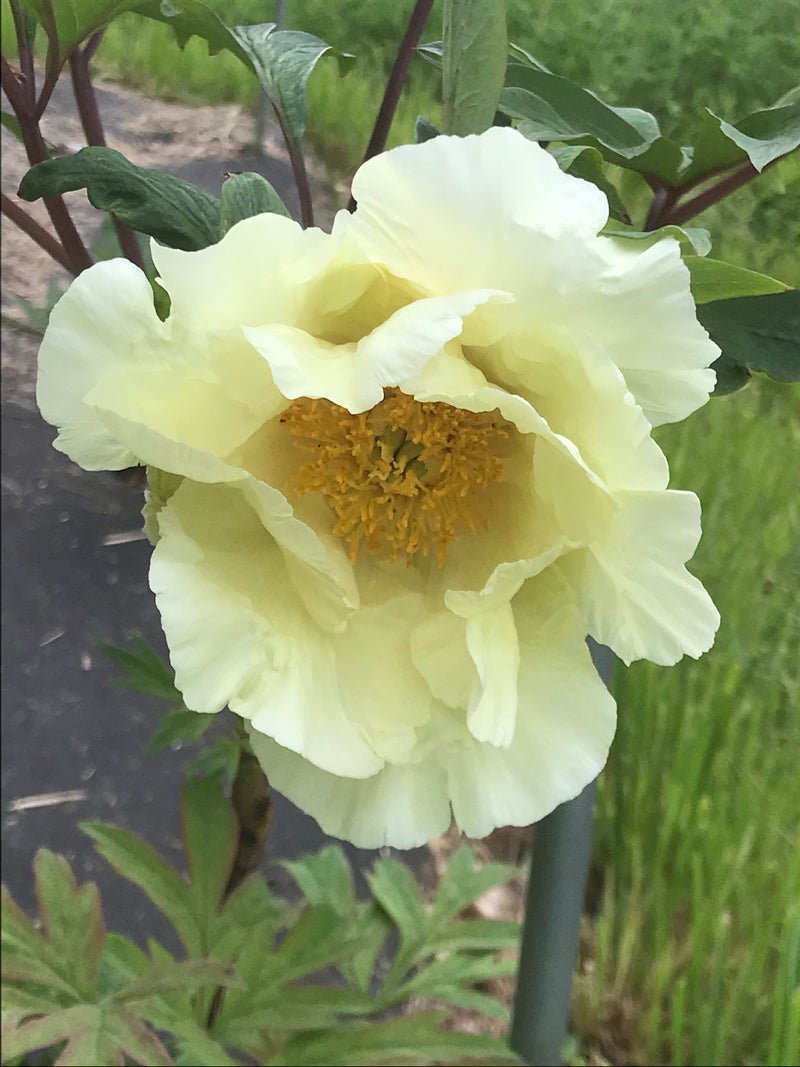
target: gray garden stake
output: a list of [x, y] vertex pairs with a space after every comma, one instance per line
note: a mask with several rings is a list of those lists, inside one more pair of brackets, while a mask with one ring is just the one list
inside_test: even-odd
[[[556, 1067], [562, 1063], [561, 1053], [567, 1034], [573, 973], [577, 957], [580, 921], [589, 866], [593, 817], [597, 786], [596, 779], [575, 799], [561, 805], [536, 825], [533, 835], [530, 876], [520, 955], [511, 1038], [511, 1045], [530, 1067]], [[605, 684], [609, 686], [614, 660], [611, 650], [588, 639], [593, 662]]]

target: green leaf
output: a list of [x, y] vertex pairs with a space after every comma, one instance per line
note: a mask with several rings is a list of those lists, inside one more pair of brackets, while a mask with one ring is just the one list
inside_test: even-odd
[[416, 996], [422, 996], [450, 1000], [451, 995], [467, 986], [516, 973], [517, 963], [516, 959], [498, 960], [484, 953], [458, 953], [432, 962], [418, 971], [402, 986], [402, 996], [404, 1000]]
[[187, 778], [181, 800], [181, 817], [184, 851], [191, 881], [190, 898], [201, 934], [202, 954], [208, 954], [215, 919], [218, 913], [237, 850], [238, 834], [238, 823], [230, 801], [222, 794], [221, 773], [204, 778]]
[[79, 888], [65, 858], [41, 848], [35, 857], [36, 889], [40, 914], [45, 935], [55, 951], [68, 965], [69, 973], [79, 997], [84, 1000], [92, 1000], [97, 996], [98, 971], [106, 934], [97, 887], [93, 882]]
[[673, 237], [680, 243], [682, 256], [706, 256], [711, 249], [711, 240], [709, 232], [703, 228], [669, 225], [652, 231], [639, 231], [627, 230], [623, 231], [609, 230], [602, 230], [602, 236], [642, 242], [646, 246], [657, 242], [665, 237]]
[[142, 692], [183, 706], [183, 699], [174, 682], [174, 670], [139, 636], [134, 636], [133, 643], [139, 651], [133, 652], [122, 647], [103, 642], [98, 642], [99, 646], [115, 665], [124, 671], [124, 677], [112, 680], [117, 687]]
[[485, 892], [508, 881], [518, 873], [517, 867], [493, 862], [476, 867], [473, 850], [464, 843], [453, 855], [440, 883], [431, 915], [431, 925], [440, 926], [454, 918], [469, 905]]
[[79, 825], [94, 841], [96, 849], [118, 873], [137, 884], [175, 928], [190, 957], [202, 956], [202, 937], [191, 899], [189, 887], [174, 868], [163, 859], [154, 849], [132, 832], [106, 824], [84, 822]]
[[789, 382], [800, 381], [800, 290], [789, 289], [784, 292], [714, 301], [700, 305], [697, 309], [697, 318], [722, 350], [722, 356], [712, 365], [719, 375], [715, 396], [745, 384], [748, 370], [762, 372], [777, 380]]
[[616, 189], [604, 173], [602, 156], [596, 148], [578, 145], [564, 146], [551, 146], [548, 150], [556, 160], [561, 170], [574, 176], [590, 182], [596, 186], [605, 194], [609, 204], [609, 215], [619, 221], [630, 224], [630, 217]]
[[190, 762], [186, 769], [186, 774], [201, 777], [223, 773], [233, 782], [236, 776], [241, 756], [241, 746], [236, 740], [221, 738]]
[[153, 753], [164, 749], [178, 742], [194, 743], [217, 721], [216, 716], [204, 713], [198, 713], [183, 707], [178, 707], [168, 712], [161, 718], [159, 726], [147, 745], [146, 752]]
[[65, 1067], [106, 1067], [110, 1064], [124, 1062], [121, 1057], [124, 1052], [137, 1062], [155, 1067], [169, 1067], [173, 1062], [161, 1042], [137, 1015], [121, 1006], [102, 1004], [75, 1004], [32, 1021], [4, 1036], [4, 1062], [39, 1048], [67, 1041], [56, 1063]]
[[296, 142], [301, 141], [305, 132], [306, 120], [306, 87], [310, 76], [319, 60], [329, 52], [337, 57], [341, 73], [346, 73], [353, 61], [354, 56], [337, 52], [316, 36], [299, 31], [276, 29], [272, 22], [259, 25], [235, 26], [230, 31], [242, 51], [247, 55], [251, 69], [255, 72], [264, 91], [289, 128]]
[[411, 873], [403, 863], [394, 859], [382, 858], [377, 861], [371, 873], [367, 875], [367, 881], [376, 899], [399, 928], [402, 940], [408, 943], [416, 943], [424, 939], [427, 931], [427, 917], [419, 893], [418, 887]]
[[230, 973], [229, 969], [217, 960], [206, 959], [204, 960], [188, 960], [160, 966], [152, 966], [138, 978], [129, 982], [112, 995], [110, 999], [118, 1003], [145, 999], [167, 992], [178, 990], [194, 990], [206, 986], [222, 986], [235, 985], [244, 988], [244, 983]]
[[290, 873], [310, 904], [324, 904], [330, 907], [341, 917], [352, 916], [355, 906], [355, 898], [351, 868], [340, 846], [330, 845], [314, 855], [306, 856], [296, 861], [284, 861], [281, 865]]
[[426, 118], [420, 115], [415, 119], [414, 134], [415, 143], [419, 144], [432, 139], [440, 135], [440, 132], [434, 124]]
[[648, 112], [633, 108], [617, 108], [606, 104], [594, 94], [573, 82], [552, 73], [520, 47], [512, 45], [506, 85], [500, 97], [499, 110], [510, 117], [520, 119], [519, 131], [532, 140], [550, 142], [579, 143], [597, 148], [606, 161], [641, 172], [655, 174], [667, 181], [673, 181], [689, 157], [677, 143], [662, 136], [657, 120]]
[[103, 147], [87, 147], [72, 156], [47, 160], [31, 168], [23, 178], [19, 191], [19, 196], [28, 201], [85, 188], [90, 202], [98, 209], [111, 212], [133, 229], [151, 236], [170, 247], [185, 250], [198, 250], [218, 241], [220, 208], [218, 199], [191, 183], [155, 170], [136, 166], [115, 150]]
[[216, 54], [224, 49], [230, 51], [246, 65], [252, 69], [248, 55], [240, 46], [230, 30], [207, 4], [197, 0], [150, 0], [144, 3], [140, 0], [137, 9], [138, 13], [150, 19], [164, 23], [173, 30], [179, 46], [182, 50], [193, 35], [207, 41], [209, 54]]
[[3, 111], [0, 114], [0, 120], [3, 126], [11, 132], [19, 141], [23, 141], [22, 133], [19, 121], [16, 115]]
[[442, 132], [460, 136], [482, 133], [492, 125], [505, 77], [508, 46], [507, 38], [505, 0], [445, 0], [443, 11], [442, 90]]
[[61, 67], [75, 48], [124, 12], [136, 9], [141, 0], [25, 0], [25, 7], [29, 9], [43, 28], [48, 38], [47, 72], [55, 74]]
[[711, 301], [739, 297], [770, 294], [785, 291], [789, 286], [771, 277], [724, 262], [708, 258], [689, 257], [686, 261], [690, 274], [692, 296], [696, 304], [703, 304]]
[[234, 224], [244, 219], [266, 212], [280, 214], [290, 218], [290, 213], [271, 183], [259, 174], [252, 172], [228, 174], [222, 185], [220, 215], [220, 237], [224, 235]]
[[310, 1032], [290, 1038], [278, 1054], [269, 1060], [269, 1067], [289, 1067], [301, 1063], [309, 1067], [365, 1067], [394, 1063], [401, 1058], [420, 1063], [460, 1061], [471, 1058], [482, 1064], [517, 1064], [521, 1062], [502, 1039], [476, 1035], [439, 1031], [438, 1026], [444, 1019], [440, 1013], [429, 1012], [409, 1015], [387, 1021], [363, 1023], [345, 1023], [333, 1030], [321, 1033]]
[[697, 182], [705, 174], [718, 172], [748, 159], [759, 172], [770, 162], [796, 149], [800, 144], [800, 85], [784, 95], [771, 107], [751, 113], [733, 125], [706, 109], [694, 150], [691, 162], [680, 174], [680, 183]]

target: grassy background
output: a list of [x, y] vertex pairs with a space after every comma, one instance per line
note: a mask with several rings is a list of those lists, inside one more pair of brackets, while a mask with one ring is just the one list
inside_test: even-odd
[[[703, 501], [704, 535], [693, 565], [723, 613], [715, 649], [701, 659], [665, 669], [644, 663], [617, 672], [614, 689], [621, 709], [619, 729], [601, 785], [595, 842], [592, 915], [586, 921], [582, 969], [575, 989], [573, 1022], [584, 1049], [617, 1064], [800, 1064], [800, 861], [798, 753], [800, 749], [800, 389], [759, 381], [732, 397], [716, 399], [684, 425], [664, 428], [657, 435], [670, 459], [674, 485], [695, 490]], [[509, 0], [510, 37], [557, 72], [580, 81], [612, 104], [643, 107], [655, 112], [665, 132], [691, 141], [704, 105], [731, 120], [772, 102], [790, 87], [800, 69], [800, 5], [794, 0], [604, 0]], [[336, 175], [349, 175], [361, 158], [411, 2], [371, 0], [290, 0], [289, 23], [359, 57], [355, 69], [343, 80], [330, 60], [321, 62], [309, 85], [309, 139]], [[178, 54], [168, 28], [127, 15], [110, 28], [97, 57], [99, 72], [167, 99], [256, 102], [253, 78], [229, 55], [209, 59], [198, 40]], [[712, 231], [714, 255], [800, 284], [800, 161], [797, 154], [695, 220]], [[389, 143], [411, 141], [417, 114], [439, 121], [436, 71], [416, 62]], [[272, 14], [271, 0], [212, 1], [228, 23], [265, 21]], [[436, 5], [424, 40], [440, 37], [440, 4]]]

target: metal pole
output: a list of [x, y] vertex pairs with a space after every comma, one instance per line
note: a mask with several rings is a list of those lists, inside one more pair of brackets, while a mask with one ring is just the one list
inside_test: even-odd
[[[561, 1052], [567, 1035], [573, 975], [578, 952], [579, 930], [590, 857], [593, 817], [597, 786], [596, 779], [575, 799], [561, 805], [534, 827], [526, 913], [523, 930], [510, 1045], [532, 1067], [555, 1067], [562, 1063]], [[612, 651], [588, 639], [594, 665], [607, 687], [610, 682], [614, 659]]]

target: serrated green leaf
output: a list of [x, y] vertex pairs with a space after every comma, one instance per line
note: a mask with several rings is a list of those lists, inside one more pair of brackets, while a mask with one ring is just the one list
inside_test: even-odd
[[226, 1013], [224, 1005], [218, 1022], [213, 1029], [213, 1036], [223, 1044], [244, 1049], [255, 1045], [258, 1032], [271, 1031], [279, 1032], [317, 1030], [327, 1027], [336, 1028], [346, 1015], [367, 1015], [376, 1008], [375, 1001], [368, 995], [355, 990], [322, 985], [293, 986], [289, 985], [258, 992], [257, 996], [243, 997], [236, 1016]]
[[98, 642], [98, 646], [111, 659], [113, 663], [125, 672], [123, 677], [113, 679], [113, 683], [119, 687], [148, 694], [181, 705], [179, 710], [183, 710], [183, 699], [174, 682], [174, 670], [139, 636], [134, 636], [133, 641], [137, 652], [104, 642]]
[[316, 905], [308, 908], [284, 938], [269, 965], [266, 981], [286, 982], [305, 977], [316, 971], [337, 963], [348, 951], [347, 926], [331, 908], [323, 905]]
[[432, 139], [440, 135], [440, 132], [434, 124], [426, 118], [420, 115], [415, 119], [414, 134], [415, 143], [419, 144]]
[[[457, 953], [442, 959], [437, 959], [424, 966], [402, 986], [402, 999], [408, 999], [415, 995], [449, 1000], [451, 993], [465, 987], [515, 973], [517, 969], [516, 959], [496, 960], [490, 955], [482, 953]], [[394, 1002], [400, 997], [392, 997]]]
[[14, 114], [3, 111], [0, 114], [0, 120], [4, 128], [8, 129], [17, 140], [21, 141], [23, 140], [21, 128], [18, 117]]
[[249, 65], [257, 76], [265, 93], [287, 123], [295, 140], [301, 142], [306, 126], [306, 85], [318, 61], [329, 52], [339, 60], [340, 72], [345, 73], [352, 63], [354, 57], [348, 54], [340, 53], [314, 35], [298, 31], [276, 29], [273, 23], [232, 27], [230, 32], [249, 59]]
[[507, 40], [505, 0], [445, 0], [443, 10], [442, 91], [442, 132], [462, 136], [482, 133], [492, 125], [505, 78], [508, 44]]
[[372, 986], [377, 960], [392, 926], [391, 922], [383, 908], [376, 901], [372, 900], [363, 905], [354, 923], [358, 938], [347, 957], [340, 962], [339, 967], [346, 980], [355, 988], [365, 993], [369, 992]]
[[388, 1021], [364, 1023], [345, 1023], [333, 1031], [298, 1035], [290, 1039], [277, 1055], [269, 1059], [269, 1067], [289, 1067], [301, 1063], [309, 1067], [369, 1067], [396, 1062], [398, 1058], [412, 1058], [412, 1062], [424, 1063], [468, 1059], [473, 1059], [482, 1064], [520, 1064], [520, 1060], [501, 1039], [469, 1034], [442, 1032], [437, 1027], [444, 1020], [441, 1013], [428, 1012], [410, 1015]]
[[192, 904], [189, 887], [174, 868], [143, 840], [131, 832], [108, 824], [83, 822], [79, 827], [94, 840], [96, 849], [118, 873], [137, 884], [174, 927], [191, 958], [203, 955], [201, 933]]
[[399, 861], [387, 857], [377, 860], [372, 872], [367, 875], [367, 881], [376, 899], [399, 928], [403, 941], [414, 942], [424, 939], [427, 929], [427, 917], [421, 900], [416, 882], [407, 867]]
[[219, 237], [219, 201], [204, 190], [186, 181], [155, 170], [136, 166], [115, 150], [103, 147], [86, 147], [72, 156], [50, 159], [36, 165], [25, 174], [19, 189], [20, 197], [28, 201], [79, 189], [86, 189], [89, 200], [98, 209], [111, 212], [121, 221], [136, 231], [147, 234], [170, 247], [185, 250], [198, 250], [215, 243]]
[[84, 1000], [93, 1000], [97, 994], [98, 972], [106, 934], [97, 887], [93, 882], [79, 887], [65, 858], [41, 848], [35, 856], [36, 892], [44, 932], [54, 951], [65, 960], [69, 976], [79, 997]]
[[204, 778], [187, 777], [181, 800], [181, 818], [184, 852], [191, 881], [190, 900], [201, 934], [201, 953], [208, 954], [213, 930], [237, 850], [238, 834], [238, 822], [231, 803], [222, 793], [222, 775], [218, 773]]
[[137, 1062], [155, 1067], [170, 1067], [172, 1061], [163, 1045], [139, 1017], [121, 1006], [100, 1004], [77, 1004], [54, 1012], [44, 1017], [36, 1019], [4, 1036], [4, 1056], [6, 1061], [34, 1050], [66, 1041], [66, 1046], [56, 1062], [59, 1067], [107, 1067], [111, 1063], [120, 1062], [121, 1053], [126, 1053]]
[[630, 217], [616, 189], [603, 172], [603, 160], [599, 151], [594, 148], [578, 145], [564, 146], [551, 146], [548, 150], [556, 160], [561, 170], [583, 180], [591, 182], [605, 194], [609, 204], [609, 213], [611, 217], [625, 223], [630, 223]]
[[127, 983], [113, 995], [110, 999], [118, 1003], [140, 1000], [179, 990], [194, 990], [207, 986], [233, 986], [244, 987], [244, 982], [232, 974], [224, 964], [212, 959], [188, 960], [160, 966], [153, 965], [139, 977]]
[[670, 225], [651, 231], [634, 231], [602, 230], [601, 235], [607, 237], [641, 242], [645, 247], [667, 237], [672, 237], [678, 241], [681, 246], [681, 252], [683, 256], [706, 256], [711, 249], [711, 240], [709, 232], [703, 228]]
[[183, 1025], [183, 1032], [177, 1037], [178, 1053], [175, 1059], [176, 1067], [237, 1067], [239, 1061], [231, 1059], [221, 1044], [214, 1040], [206, 1030], [196, 1024]]
[[303, 893], [310, 904], [324, 904], [332, 908], [339, 916], [344, 917], [352, 914], [355, 907], [355, 898], [351, 868], [340, 846], [330, 845], [313, 855], [303, 857], [295, 861], [284, 861], [281, 865], [288, 871]]
[[771, 107], [753, 112], [732, 125], [706, 108], [691, 161], [680, 173], [681, 184], [699, 181], [703, 175], [719, 172], [748, 159], [759, 172], [768, 164], [800, 146], [800, 85], [787, 93]]
[[686, 261], [690, 274], [692, 296], [696, 304], [702, 304], [717, 300], [782, 292], [790, 288], [786, 284], [768, 276], [723, 262], [707, 258], [688, 257]]
[[655, 174], [667, 181], [673, 181], [689, 158], [681, 146], [663, 136], [654, 115], [639, 109], [613, 107], [576, 83], [552, 73], [520, 47], [512, 45], [506, 86], [501, 93], [498, 110], [509, 117], [521, 120], [519, 130], [528, 138], [536, 141], [578, 143], [597, 148], [606, 161], [640, 172]]
[[220, 215], [220, 238], [238, 221], [263, 213], [274, 213], [290, 217], [289, 212], [279, 195], [270, 182], [259, 174], [252, 172], [229, 174], [222, 185]]
[[517, 947], [521, 937], [521, 927], [518, 922], [487, 918], [453, 922], [432, 934], [432, 943], [436, 951], [455, 951], [472, 950], [490, 952]]
[[748, 370], [762, 372], [780, 381], [791, 382], [800, 381], [800, 290], [791, 289], [778, 293], [712, 301], [697, 307], [697, 318], [722, 350], [722, 355], [712, 366], [717, 371], [718, 379], [715, 396], [731, 391], [746, 382]]
[[514, 866], [497, 863], [490, 863], [477, 867], [472, 849], [466, 844], [462, 844], [452, 857], [440, 883], [430, 918], [432, 926], [439, 927], [447, 923], [485, 892], [508, 881], [519, 872]]
[[204, 777], [221, 773], [227, 776], [231, 781], [235, 779], [241, 756], [241, 746], [237, 741], [226, 738], [221, 738], [190, 762], [186, 769], [186, 773], [191, 776]]
[[145, 748], [146, 753], [153, 753], [164, 749], [178, 742], [194, 743], [217, 721], [216, 716], [204, 713], [197, 713], [182, 706], [171, 710], [161, 717], [159, 726]]

